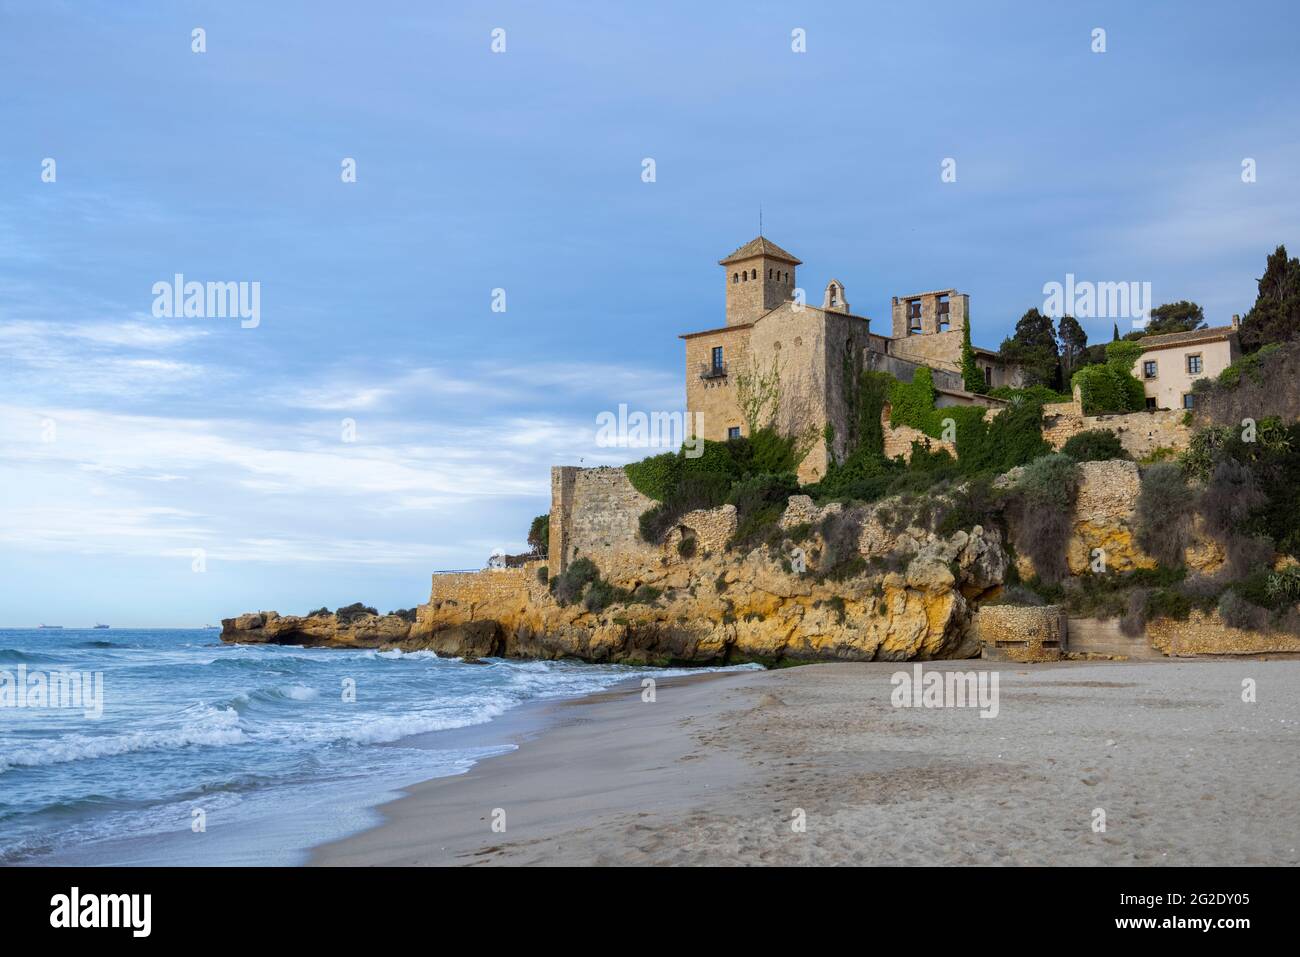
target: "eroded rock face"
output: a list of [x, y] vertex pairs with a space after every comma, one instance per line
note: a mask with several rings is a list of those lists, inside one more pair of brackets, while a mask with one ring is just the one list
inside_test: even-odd
[[[1071, 575], [1088, 574], [1098, 549], [1104, 555], [1106, 569], [1124, 573], [1139, 568], [1155, 568], [1155, 560], [1143, 552], [1136, 543], [1134, 511], [1141, 487], [1140, 469], [1136, 462], [1120, 460], [1079, 463], [1080, 481], [1074, 513], [1072, 533], [1067, 543], [1067, 561]], [[1190, 544], [1185, 553], [1185, 563], [1190, 571], [1212, 573], [1222, 565], [1225, 556], [1222, 547], [1204, 531], [1198, 518], [1193, 524]], [[1036, 573], [1032, 562], [1026, 555], [1017, 555], [1016, 566], [1021, 577], [1027, 579]], [[998, 480], [1001, 485], [1013, 484], [1022, 470], [1016, 468]]]
[[[722, 533], [736, 528], [733, 507], [686, 515], [681, 522], [699, 541], [697, 553], [685, 558], [678, 551], [682, 530], [671, 532], [655, 561], [641, 556], [608, 560], [600, 570], [606, 581], [629, 590], [642, 586], [660, 591], [653, 601], [617, 604], [592, 612], [579, 603], [561, 606], [537, 577], [535, 567], [462, 576], [450, 583], [436, 582], [430, 603], [420, 606], [413, 626], [392, 616], [365, 616], [345, 626], [331, 616], [308, 619], [262, 613], [224, 620], [222, 640], [360, 647], [430, 648], [442, 656], [572, 658], [598, 662], [703, 663], [798, 660], [915, 660], [974, 657], [980, 648], [971, 628], [971, 602], [1002, 584], [1009, 562], [998, 531], [979, 527], [944, 537], [915, 528], [887, 531], [871, 508], [863, 509], [856, 561], [842, 561], [833, 576], [817, 564], [828, 555], [819, 527], [824, 518], [843, 511], [837, 504], [819, 510], [804, 496], [792, 497], [782, 527], [811, 526], [807, 539], [740, 553], [723, 548]], [[807, 565], [804, 574], [797, 571], [800, 556]]]

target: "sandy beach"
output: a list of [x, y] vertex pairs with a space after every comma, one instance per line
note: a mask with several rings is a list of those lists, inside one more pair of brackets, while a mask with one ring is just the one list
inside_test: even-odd
[[[1300, 863], [1300, 762], [1300, 661], [1203, 660], [1148, 663], [1072, 663], [1026, 666], [973, 662], [932, 663], [937, 670], [997, 670], [999, 678], [999, 714], [982, 719], [977, 708], [893, 707], [890, 676], [910, 664], [823, 664], [776, 671], [703, 675], [661, 682], [652, 704], [635, 688], [545, 706], [544, 727], [510, 753], [485, 760], [464, 775], [425, 782], [383, 808], [384, 824], [314, 851], [311, 863], [325, 865], [951, 864], [1160, 865], [1247, 865]], [[1255, 680], [1257, 702], [1242, 702], [1242, 681]], [[1093, 831], [1097, 808], [1105, 811], [1105, 832]], [[504, 811], [505, 832], [491, 828]]]

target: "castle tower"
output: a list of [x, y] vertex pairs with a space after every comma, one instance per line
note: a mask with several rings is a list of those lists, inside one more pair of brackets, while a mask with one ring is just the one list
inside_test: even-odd
[[719, 262], [725, 269], [726, 291], [726, 324], [730, 326], [752, 322], [793, 296], [796, 285], [796, 268], [802, 262], [760, 235]]

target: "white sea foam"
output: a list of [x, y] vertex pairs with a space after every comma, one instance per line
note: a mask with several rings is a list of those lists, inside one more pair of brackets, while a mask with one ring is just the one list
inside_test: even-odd
[[245, 743], [249, 739], [239, 724], [239, 714], [233, 709], [209, 709], [196, 721], [176, 728], [97, 736], [70, 734], [37, 746], [8, 750], [0, 756], [0, 774], [12, 768], [41, 766], [117, 756], [142, 751], [176, 749], [191, 746], [220, 747]]

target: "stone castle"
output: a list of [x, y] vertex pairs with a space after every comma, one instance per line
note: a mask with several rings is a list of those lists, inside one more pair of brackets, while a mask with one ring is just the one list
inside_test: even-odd
[[[1005, 403], [972, 392], [962, 378], [963, 339], [970, 318], [969, 295], [949, 289], [892, 297], [890, 336], [872, 332], [870, 319], [851, 310], [843, 283], [833, 278], [827, 282], [820, 307], [807, 303], [796, 276], [801, 260], [760, 235], [721, 260], [725, 281], [725, 326], [681, 335], [686, 345], [686, 398], [688, 412], [701, 414], [704, 439], [720, 441], [749, 432], [737, 387], [738, 377], [778, 374], [779, 400], [774, 423], [782, 433], [816, 436], [798, 474], [801, 482], [812, 482], [824, 475], [832, 455], [843, 456], [849, 413], [845, 375], [862, 368], [882, 370], [908, 382], [920, 367], [931, 368], [939, 405], [980, 405], [1000, 409]], [[995, 351], [975, 347], [975, 357], [989, 387], [1021, 385], [1021, 369], [1003, 362]], [[828, 447], [824, 434], [828, 423], [832, 428], [832, 447]]]

